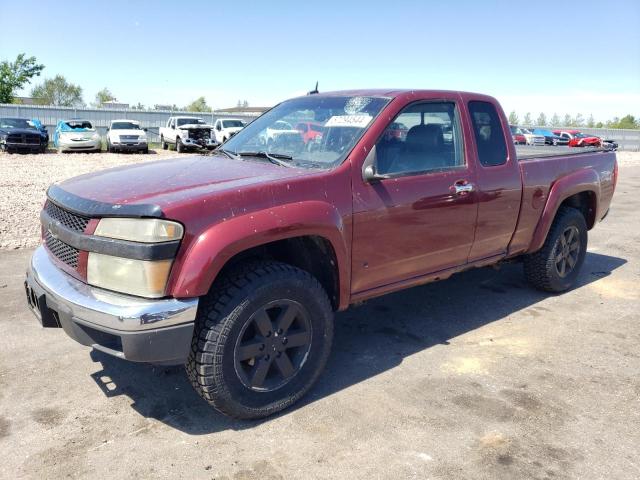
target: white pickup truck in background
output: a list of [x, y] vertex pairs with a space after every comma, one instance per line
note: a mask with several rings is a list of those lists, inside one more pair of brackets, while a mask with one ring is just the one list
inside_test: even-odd
[[217, 119], [214, 125], [214, 130], [215, 140], [220, 143], [223, 143], [246, 126], [242, 120], [226, 118]]
[[210, 150], [216, 147], [218, 143], [212, 135], [213, 126], [208, 124], [201, 119], [196, 117], [184, 116], [173, 116], [168, 119], [165, 127], [160, 127], [159, 132], [162, 148], [166, 150], [171, 145], [175, 145], [176, 152], [182, 152], [188, 149], [200, 149], [205, 148]]

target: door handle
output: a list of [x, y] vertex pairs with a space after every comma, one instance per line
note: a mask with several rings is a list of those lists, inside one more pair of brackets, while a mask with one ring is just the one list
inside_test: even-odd
[[474, 191], [474, 185], [465, 181], [458, 181], [453, 185], [453, 189], [456, 195], [465, 195]]

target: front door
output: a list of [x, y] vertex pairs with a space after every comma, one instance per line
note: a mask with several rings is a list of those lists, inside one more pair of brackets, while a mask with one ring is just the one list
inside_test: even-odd
[[456, 100], [450, 100], [417, 102], [405, 107], [389, 125], [376, 144], [375, 170], [378, 175], [387, 178], [354, 184], [354, 212], [352, 262], [352, 292], [357, 293], [437, 271], [466, 264], [473, 241], [477, 214], [474, 168], [465, 159], [459, 111]]

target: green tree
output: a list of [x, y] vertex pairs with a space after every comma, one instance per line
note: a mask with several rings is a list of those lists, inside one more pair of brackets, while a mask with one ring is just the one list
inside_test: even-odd
[[82, 88], [69, 82], [62, 75], [57, 75], [51, 79], [45, 79], [43, 83], [33, 88], [31, 95], [35, 99], [37, 104], [60, 106], [84, 106], [82, 95]]
[[565, 114], [564, 118], [562, 122], [562, 126], [569, 127], [574, 126], [574, 121], [570, 114]]
[[205, 98], [201, 96], [190, 104], [185, 107], [185, 111], [198, 112], [210, 112], [212, 111], [211, 107], [207, 105]]
[[0, 103], [12, 103], [15, 97], [15, 93], [26, 85], [30, 83], [33, 77], [40, 76], [41, 72], [45, 67], [41, 64], [37, 64], [37, 59], [33, 56], [27, 58], [25, 53], [20, 53], [12, 63], [6, 60], [0, 62]]
[[536, 126], [547, 126], [547, 120], [546, 115], [542, 112], [541, 112], [538, 117], [536, 121]]
[[532, 120], [530, 112], [527, 112], [523, 120], [523, 124], [526, 126], [532, 126]]
[[519, 123], [519, 118], [515, 111], [511, 111], [509, 115], [508, 120], [510, 125], [518, 125]]
[[101, 107], [105, 102], [116, 101], [116, 99], [111, 92], [107, 87], [103, 88], [103, 89], [96, 93], [95, 100], [93, 105], [97, 107]]
[[603, 128], [604, 126], [603, 122], [600, 121], [595, 124], [595, 128]]
[[555, 126], [553, 127], [561, 126], [560, 123], [560, 119], [555, 111], [550, 121], [550, 126]]
[[589, 128], [594, 128], [595, 126], [595, 122], [594, 118], [592, 114], [591, 113], [587, 121], [586, 126]]
[[137, 105], [132, 106], [131, 108], [135, 110], [146, 110], [146, 107], [142, 104], [139, 102], [138, 101]]
[[640, 128], [640, 124], [635, 118], [634, 116], [629, 114], [623, 117], [612, 124], [612, 128], [627, 129], [635, 129]]
[[574, 119], [574, 126], [579, 127], [583, 127], [585, 122], [583, 117], [582, 114], [578, 113]]

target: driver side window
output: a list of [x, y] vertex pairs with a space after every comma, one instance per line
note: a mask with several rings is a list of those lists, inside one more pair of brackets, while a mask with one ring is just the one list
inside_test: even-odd
[[451, 102], [424, 102], [410, 105], [401, 111], [389, 125], [376, 144], [376, 169], [379, 174], [388, 175], [407, 175], [445, 170], [464, 166], [464, 158], [462, 154], [460, 129], [455, 104]]

